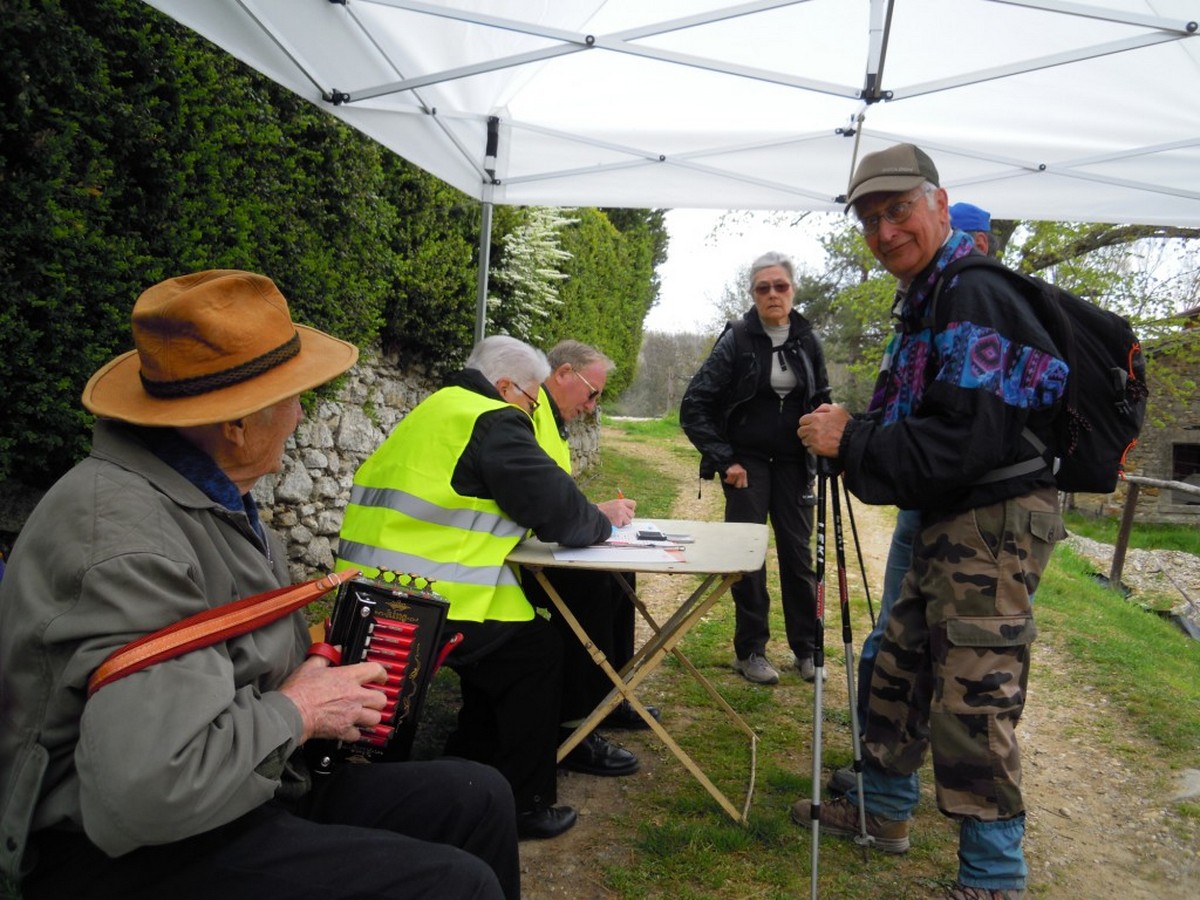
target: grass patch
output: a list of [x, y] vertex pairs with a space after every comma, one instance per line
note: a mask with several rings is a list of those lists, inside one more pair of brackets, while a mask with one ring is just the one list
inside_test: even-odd
[[[1188, 525], [1135, 522], [1129, 537], [1129, 547], [1135, 549], [1158, 550], [1174, 550], [1200, 555], [1200, 529]], [[1116, 544], [1120, 523], [1119, 518], [1114, 516], [1101, 517], [1084, 514], [1077, 511], [1070, 511], [1063, 516], [1066, 527], [1071, 533], [1107, 544]]]
[[[607, 886], [619, 897], [776, 898], [808, 896], [811, 867], [810, 833], [790, 822], [789, 809], [794, 800], [811, 797], [813, 694], [791, 671], [774, 690], [749, 685], [731, 672], [733, 605], [723, 600], [685, 639], [687, 654], [758, 735], [758, 773], [748, 829], [732, 823], [672, 756], [658, 769], [652, 786], [630, 793], [629, 822], [637, 825], [629, 866], [610, 873]], [[1095, 737], [1121, 745], [1121, 728], [1130, 727], [1150, 741], [1156, 764], [1172, 770], [1195, 764], [1195, 748], [1200, 745], [1200, 645], [1095, 581], [1088, 565], [1064, 546], [1056, 554], [1037, 593], [1037, 613], [1042, 636], [1064, 650], [1072, 666], [1071, 673], [1053, 673], [1075, 688], [1081, 678], [1108, 697], [1122, 715], [1106, 722], [1112, 733]], [[938, 814], [932, 795], [932, 777], [927, 765], [922, 772], [922, 799], [912, 826], [913, 850], [901, 857], [873, 852], [865, 861], [861, 850], [851, 843], [822, 839], [819, 854], [821, 896], [829, 898], [925, 898], [952, 881], [956, 873], [957, 825]], [[654, 682], [655, 701], [671, 719], [671, 733], [738, 806], [747, 769], [746, 745], [693, 682], [669, 661]], [[838, 610], [830, 608], [826, 639], [828, 682], [824, 693], [822, 758], [824, 774], [852, 759]], [[696, 455], [674, 422], [609, 422], [630, 438], [658, 441], [664, 452]], [[1133, 545], [1200, 551], [1200, 535], [1179, 534], [1183, 529], [1137, 525]], [[851, 593], [855, 651], [870, 628], [861, 592]], [[775, 659], [787, 659], [781, 610], [772, 604], [772, 650]], [[623, 487], [629, 496], [652, 496], [657, 485], [637, 481], [628, 469]], [[1096, 540], [1115, 540], [1116, 523], [1091, 520]], [[1200, 807], [1195, 802], [1178, 809], [1180, 822], [1196, 821]], [[654, 739], [636, 745], [638, 754], [669, 753]], [[602, 468], [616, 468], [619, 450], [604, 448]], [[772, 557], [767, 558], [771, 595], [779, 596]], [[848, 555], [852, 553], [852, 536], [847, 532]], [[1071, 530], [1087, 533], [1078, 522]]]
[[1200, 643], [1189, 639], [1170, 623], [1126, 600], [1119, 592], [1105, 588], [1094, 580], [1090, 564], [1066, 547], [1059, 546], [1040, 586], [1035, 607], [1041, 633], [1063, 647], [1082, 667], [1087, 681], [1119, 704], [1140, 731], [1165, 751], [1164, 761], [1173, 768], [1194, 764], [1195, 747], [1200, 746]]

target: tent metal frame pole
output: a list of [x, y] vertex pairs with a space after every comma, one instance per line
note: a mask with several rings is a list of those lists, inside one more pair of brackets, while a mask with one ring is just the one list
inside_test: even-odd
[[488, 117], [483, 166], [483, 170], [486, 175], [481, 194], [481, 211], [475, 331], [475, 342], [482, 340], [485, 335], [490, 257], [493, 205], [495, 186], [499, 183], [496, 177], [497, 159], [499, 154], [500, 132], [500, 117], [494, 114]]
[[485, 189], [486, 198], [481, 205], [481, 218], [479, 248], [475, 332], [475, 342], [478, 343], [485, 336], [487, 297], [488, 291], [493, 204], [490, 198], [493, 190], [489, 184]]

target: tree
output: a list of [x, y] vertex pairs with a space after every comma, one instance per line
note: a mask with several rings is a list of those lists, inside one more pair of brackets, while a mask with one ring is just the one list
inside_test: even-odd
[[568, 277], [562, 268], [573, 255], [562, 247], [562, 228], [578, 221], [559, 209], [548, 207], [532, 207], [527, 210], [525, 220], [505, 238], [503, 262], [492, 271], [490, 279], [497, 291], [488, 297], [488, 330], [508, 334], [537, 346], [546, 343], [550, 335], [547, 324], [563, 301], [559, 298], [559, 285]]
[[688, 382], [710, 352], [713, 337], [704, 335], [655, 332], [647, 332], [638, 359], [637, 376], [627, 390], [623, 392], [614, 409], [621, 415], [658, 418], [676, 412]]

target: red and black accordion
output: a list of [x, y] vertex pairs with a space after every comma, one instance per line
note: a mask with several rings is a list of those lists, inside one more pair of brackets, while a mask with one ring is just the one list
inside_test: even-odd
[[[456, 634], [446, 641], [442, 637], [450, 603], [432, 590], [432, 582], [415, 575], [399, 575], [385, 571], [377, 578], [357, 577], [340, 585], [326, 629], [325, 647], [340, 646], [340, 663], [379, 662], [388, 671], [385, 685], [370, 684], [388, 695], [381, 723], [375, 727], [360, 729], [362, 736], [356, 743], [325, 740], [310, 741], [307, 747], [310, 763], [318, 774], [328, 773], [339, 762], [405, 761], [412, 751], [419, 715], [431, 679], [444, 657], [462, 637]], [[329, 655], [326, 649], [311, 651]]]

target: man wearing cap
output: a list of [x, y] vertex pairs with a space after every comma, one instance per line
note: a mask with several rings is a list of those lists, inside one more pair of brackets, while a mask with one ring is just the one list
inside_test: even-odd
[[14, 546], [0, 595], [0, 874], [28, 900], [39, 898], [316, 898], [520, 895], [511, 791], [494, 769], [463, 761], [342, 766], [314, 788], [300, 748], [310, 738], [357, 740], [359, 729], [381, 721], [383, 666], [370, 663], [331, 668], [325, 658], [305, 658], [310, 639], [300, 611], [244, 634], [155, 663], [86, 695], [89, 676], [115, 649], [188, 617], [283, 586], [288, 580], [284, 546], [262, 524], [250, 492], [260, 477], [281, 470], [284, 444], [302, 418], [298, 395], [348, 370], [358, 358], [355, 346], [291, 321], [287, 302], [269, 278], [246, 272], [217, 269], [170, 279], [143, 292], [131, 314], [134, 349], [103, 366], [87, 383], [82, 402], [97, 417], [91, 454], [53, 486], [33, 513]]
[[[872, 675], [863, 750], [866, 829], [878, 849], [901, 854], [909, 847], [908, 823], [917, 799], [915, 774], [931, 748], [939, 809], [960, 823], [958, 879], [947, 895], [956, 899], [1023, 897], [1027, 874], [1022, 847], [1025, 819], [1015, 727], [1023, 707], [1034, 625], [1030, 600], [1056, 540], [1063, 536], [1053, 473], [1022, 434], [1025, 428], [1047, 441], [1050, 410], [1062, 395], [1067, 368], [1032, 311], [1003, 276], [978, 268], [966, 269], [943, 288], [934, 322], [930, 320], [930, 304], [940, 273], [951, 260], [976, 251], [971, 235], [950, 227], [948, 198], [931, 158], [909, 143], [866, 155], [854, 173], [848, 199], [873, 255], [897, 279], [898, 332], [889, 344], [868, 414], [853, 417], [839, 406], [825, 405], [800, 419], [799, 436], [814, 454], [835, 459], [849, 489], [866, 502], [920, 511], [920, 525], [913, 542], [913, 563], [894, 604]], [[821, 831], [848, 838], [859, 835], [857, 791], [819, 807]], [[794, 821], [812, 826], [812, 803], [800, 800], [791, 808]]]
[[991, 218], [989, 212], [970, 203], [958, 202], [949, 207], [950, 224], [952, 228], [967, 232], [972, 236], [976, 249], [983, 255], [995, 256], [995, 242], [991, 230]]
[[[898, 510], [895, 529], [890, 544], [885, 567], [885, 574], [878, 615], [874, 627], [864, 641], [858, 660], [856, 710], [861, 730], [865, 730], [871, 675], [873, 671], [875, 658], [903, 579], [911, 564], [912, 539], [919, 527], [920, 516], [918, 510]], [[979, 253], [993, 256], [994, 242], [990, 227], [990, 214], [979, 207], [964, 201], [949, 206], [950, 227], [970, 234]], [[836, 793], [846, 793], [857, 780], [852, 765], [835, 770], [828, 783], [829, 790]]]

